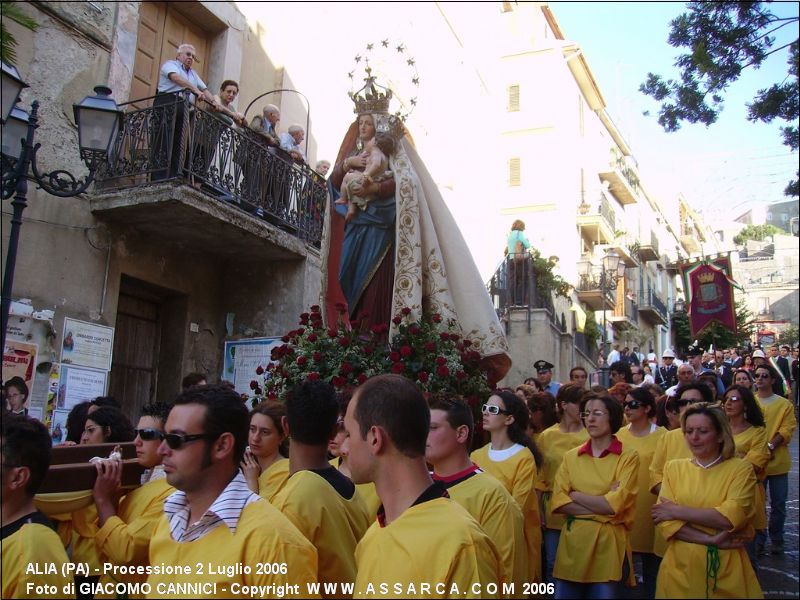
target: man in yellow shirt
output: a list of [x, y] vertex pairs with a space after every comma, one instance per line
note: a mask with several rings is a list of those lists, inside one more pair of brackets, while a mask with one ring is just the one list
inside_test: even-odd
[[426, 447], [426, 459], [433, 467], [433, 479], [440, 482], [446, 487], [451, 498], [462, 506], [473, 516], [496, 546], [508, 580], [514, 582], [516, 597], [528, 597], [523, 592], [525, 582], [530, 582], [528, 560], [522, 512], [513, 497], [497, 479], [486, 473], [470, 459], [469, 452], [474, 430], [474, 423], [470, 407], [458, 398], [436, 398], [430, 404], [431, 424]]
[[399, 375], [388, 374], [373, 377], [357, 388], [348, 406], [344, 422], [348, 436], [343, 443], [343, 451], [348, 453], [353, 482], [357, 484], [373, 481], [382, 504], [377, 521], [371, 526], [357, 546], [355, 555], [358, 572], [354, 592], [355, 597], [453, 597], [466, 598], [503, 595], [503, 567], [495, 546], [465, 509], [451, 500], [442, 484], [433, 482], [425, 462], [425, 450], [430, 424], [430, 413], [424, 397], [413, 382]]
[[356, 579], [355, 547], [371, 523], [367, 507], [352, 481], [328, 462], [327, 455], [328, 442], [336, 433], [339, 406], [334, 389], [330, 384], [320, 381], [306, 381], [294, 388], [286, 398], [286, 415], [283, 419], [283, 429], [291, 438], [288, 481], [273, 499], [272, 504], [282, 512], [316, 548], [319, 556], [319, 580], [323, 597], [352, 597], [352, 583]]
[[164, 515], [159, 521], [150, 543], [149, 563], [155, 567], [146, 581], [151, 587], [147, 597], [232, 597], [255, 592], [263, 597], [306, 597], [311, 595], [308, 584], [317, 584], [317, 553], [313, 546], [280, 511], [251, 491], [239, 468], [247, 442], [250, 416], [238, 394], [229, 386], [222, 384], [194, 387], [178, 396], [166, 422], [164, 440], [159, 447], [167, 482], [178, 490], [164, 501]]
[[22, 415], [5, 414], [2, 418], [2, 435], [0, 442], [2, 457], [2, 503], [0, 507], [0, 533], [2, 552], [2, 598], [49, 598], [76, 597], [72, 577], [65, 576], [64, 566], [69, 560], [60, 539], [49, 520], [35, 508], [33, 499], [47, 472], [51, 459], [51, 438], [46, 428], [40, 422]]

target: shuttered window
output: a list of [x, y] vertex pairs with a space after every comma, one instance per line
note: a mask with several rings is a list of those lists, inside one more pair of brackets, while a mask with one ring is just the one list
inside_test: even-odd
[[520, 110], [520, 85], [512, 85], [508, 87], [508, 106], [507, 108], [508, 112], [516, 112]]
[[509, 159], [509, 186], [521, 186], [521, 158], [516, 157]]

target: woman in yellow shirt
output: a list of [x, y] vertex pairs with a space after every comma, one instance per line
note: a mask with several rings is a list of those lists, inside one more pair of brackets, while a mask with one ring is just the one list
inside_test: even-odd
[[[766, 425], [763, 413], [749, 387], [734, 385], [727, 389], [724, 395], [723, 406], [734, 437], [736, 456], [750, 462], [753, 467], [757, 480], [753, 527], [758, 531], [764, 531], [767, 527], [765, 508], [765, 492], [763, 482], [766, 477], [766, 467], [770, 457], [767, 445]], [[758, 551], [755, 538], [747, 546], [747, 551], [754, 569], [758, 569]]]
[[649, 481], [649, 468], [658, 440], [668, 431], [651, 422], [656, 410], [656, 402], [651, 393], [643, 388], [634, 388], [626, 397], [623, 406], [628, 425], [620, 429], [617, 435], [623, 446], [634, 450], [639, 454], [638, 490], [635, 508], [635, 517], [631, 537], [631, 544], [634, 555], [640, 558], [642, 566], [642, 576], [645, 593], [645, 598], [654, 598], [656, 581], [660, 560], [654, 552], [654, 525], [650, 513], [650, 509], [657, 499], [656, 495], [651, 493]]
[[491, 443], [471, 453], [471, 459], [486, 472], [498, 479], [517, 502], [523, 514], [530, 578], [530, 582], [539, 582], [541, 578], [541, 529], [537, 498], [534, 487], [538, 466], [541, 462], [541, 456], [535, 444], [526, 433], [529, 417], [528, 409], [524, 401], [510, 391], [499, 390], [494, 392], [483, 406], [483, 429], [491, 434]]
[[269, 501], [282, 489], [289, 476], [289, 461], [285, 457], [288, 453], [285, 445], [286, 437], [283, 427], [282, 419], [286, 414], [285, 406], [280, 402], [268, 400], [256, 406], [250, 413], [250, 425], [248, 439], [248, 448], [241, 463], [241, 468], [250, 489]]
[[755, 498], [756, 478], [751, 464], [734, 456], [735, 445], [728, 421], [720, 406], [698, 403], [689, 407], [681, 417], [682, 430], [692, 454], [691, 458], [673, 460], [666, 464], [658, 503], [652, 507], [652, 517], [669, 543], [658, 576], [656, 598], [764, 598], [758, 581], [743, 546], [754, 534], [751, 523]]
[[585, 391], [581, 386], [574, 384], [565, 384], [560, 387], [556, 396], [556, 410], [559, 416], [559, 422], [541, 433], [537, 441], [543, 455], [543, 463], [536, 482], [536, 488], [542, 519], [545, 559], [545, 581], [553, 584], [552, 574], [564, 517], [550, 513], [550, 505], [556, 472], [560, 466], [565, 452], [584, 443], [589, 437], [580, 417], [580, 403]]
[[636, 451], [625, 447], [615, 435], [623, 423], [623, 410], [619, 403], [609, 396], [589, 393], [584, 396], [581, 415], [590, 437], [586, 443], [565, 453], [563, 461], [557, 473], [553, 488], [552, 511], [567, 516], [560, 538], [553, 574], [556, 581], [555, 598], [607, 598], [624, 597], [623, 583], [634, 585], [630, 533], [634, 517], [638, 480], [639, 459]]

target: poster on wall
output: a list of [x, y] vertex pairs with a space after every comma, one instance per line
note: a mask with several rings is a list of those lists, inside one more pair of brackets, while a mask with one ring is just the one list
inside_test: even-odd
[[53, 411], [51, 427], [50, 428], [52, 444], [55, 445], [66, 441], [67, 431], [67, 419], [70, 411], [65, 409], [57, 409]]
[[61, 363], [105, 371], [111, 371], [113, 346], [114, 328], [77, 320], [65, 317], [63, 332], [64, 336], [61, 351]]
[[7, 339], [3, 353], [2, 376], [4, 386], [13, 378], [18, 377], [22, 379], [27, 389], [27, 396], [21, 406], [11, 406], [12, 410], [26, 409], [30, 407], [30, 400], [33, 388], [35, 374], [36, 358], [39, 347], [35, 344]]
[[281, 337], [271, 337], [267, 338], [254, 338], [225, 342], [225, 349], [222, 379], [232, 382], [238, 394], [252, 395], [250, 383], [257, 378], [256, 369], [260, 366], [265, 368], [270, 361], [270, 355], [272, 348], [282, 344]]
[[70, 409], [80, 402], [93, 399], [106, 394], [107, 372], [62, 364], [60, 368], [58, 394], [56, 408], [61, 409]]

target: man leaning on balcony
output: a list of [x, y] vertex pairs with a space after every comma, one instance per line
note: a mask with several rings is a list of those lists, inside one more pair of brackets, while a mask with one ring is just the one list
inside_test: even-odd
[[[192, 93], [189, 96], [189, 104], [195, 104], [195, 97], [203, 99], [217, 111], [221, 109], [220, 104], [197, 73], [191, 68], [197, 59], [196, 50], [191, 44], [184, 43], [178, 47], [176, 58], [165, 62], [160, 68], [157, 92], [153, 107], [166, 107], [154, 116], [161, 125], [160, 130], [156, 129], [153, 144], [154, 154], [152, 167], [161, 167], [153, 171], [152, 180], [159, 180], [173, 177], [178, 174], [181, 164], [180, 150], [183, 135], [184, 115], [184, 103], [181, 97], [185, 89]], [[171, 115], [168, 106], [174, 106], [174, 129], [171, 124]]]

